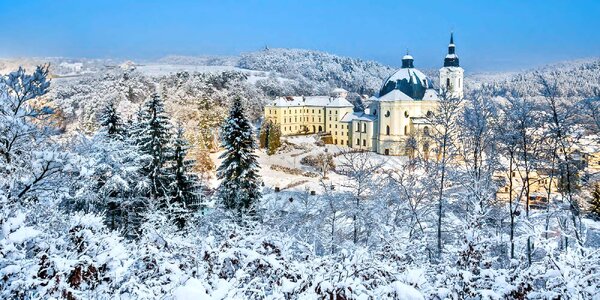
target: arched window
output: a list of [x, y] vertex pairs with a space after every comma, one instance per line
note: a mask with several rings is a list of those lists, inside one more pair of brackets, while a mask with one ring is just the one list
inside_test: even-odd
[[385, 117], [389, 117], [390, 115], [390, 111], [386, 111]]
[[426, 126], [423, 128], [423, 132], [425, 136], [429, 136], [429, 128], [430, 127]]
[[366, 123], [363, 123], [363, 132], [366, 132], [366, 127], [367, 129]]
[[386, 135], [390, 135], [390, 126], [386, 126]]
[[366, 139], [363, 139], [363, 146], [366, 146]]
[[450, 78], [447, 78], [446, 83], [446, 87], [449, 88], [450, 88]]

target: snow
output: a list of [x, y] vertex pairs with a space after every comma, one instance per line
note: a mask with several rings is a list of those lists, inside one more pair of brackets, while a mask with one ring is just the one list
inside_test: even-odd
[[220, 298], [212, 297], [207, 294], [205, 289], [201, 281], [195, 278], [189, 278], [184, 285], [177, 288], [174, 293], [175, 300], [199, 300], [204, 299], [208, 300], [213, 299], [222, 299]]
[[8, 237], [8, 241], [15, 243], [22, 243], [37, 236], [41, 234], [41, 231], [34, 229], [30, 227], [22, 227], [11, 233]]
[[387, 102], [396, 101], [411, 101], [415, 100], [398, 89], [393, 89], [393, 90], [382, 96], [378, 98], [377, 97], [377, 101]]

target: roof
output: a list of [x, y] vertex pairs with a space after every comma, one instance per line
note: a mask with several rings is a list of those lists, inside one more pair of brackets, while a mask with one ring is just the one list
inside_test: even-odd
[[338, 97], [339, 98], [334, 98], [327, 96], [293, 96], [291, 97], [280, 97], [270, 102], [267, 106], [291, 107], [298, 106], [307, 106], [326, 107], [324, 106], [333, 107], [353, 107], [353, 104], [344, 98]]
[[425, 93], [422, 100], [440, 100], [438, 96], [438, 93], [433, 89], [427, 89], [425, 92]]
[[373, 122], [376, 118], [375, 116], [361, 112], [353, 112], [349, 113], [346, 113], [339, 122], [351, 122], [354, 120], [360, 121]]
[[380, 96], [384, 96], [394, 90], [399, 90], [410, 97], [413, 100], [421, 100], [426, 89], [433, 87], [431, 82], [424, 73], [417, 69], [412, 67], [403, 67], [386, 79], [381, 87], [379, 94]]
[[333, 99], [328, 103], [327, 102], [326, 106], [331, 107], [351, 107], [355, 106], [346, 99], [341, 97], [338, 97]]
[[401, 91], [397, 89], [394, 89], [381, 97], [376, 99], [376, 101], [380, 101], [384, 102], [389, 101], [412, 101], [413, 99]]

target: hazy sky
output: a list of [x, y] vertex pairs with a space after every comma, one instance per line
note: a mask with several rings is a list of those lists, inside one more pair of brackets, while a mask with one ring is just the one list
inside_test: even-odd
[[150, 1], [71, 1], [67, 0], [37, 1], [0, 0], [0, 57], [49, 56], [149, 59], [171, 54], [190, 55], [212, 54], [231, 55], [259, 49], [265, 46], [275, 47], [315, 49], [341, 55], [370, 59], [397, 66], [407, 49], [415, 58], [415, 66], [425, 68], [441, 66], [446, 49], [450, 31], [454, 30], [461, 63], [468, 71], [514, 70], [567, 59], [600, 56], [600, 0], [580, 1], [555, 0], [533, 1], [491, 1], [486, 0], [456, 1], [449, 0], [441, 1], [326, 1]]

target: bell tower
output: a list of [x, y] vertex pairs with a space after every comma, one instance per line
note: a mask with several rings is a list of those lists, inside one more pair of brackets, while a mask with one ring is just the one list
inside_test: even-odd
[[444, 66], [440, 70], [440, 94], [442, 95], [445, 93], [448, 97], [452, 97], [462, 99], [464, 95], [463, 88], [464, 70], [460, 67], [459, 63], [459, 59], [456, 53], [454, 41], [453, 37], [453, 33], [451, 33], [450, 42], [448, 49], [448, 53], [444, 60]]

